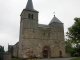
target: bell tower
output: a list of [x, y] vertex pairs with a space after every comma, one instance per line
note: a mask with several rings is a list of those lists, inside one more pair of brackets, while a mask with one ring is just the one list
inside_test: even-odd
[[[24, 10], [24, 8], [20, 16], [21, 16], [21, 21], [20, 21], [20, 36], [19, 36], [19, 57], [21, 57], [22, 55], [25, 55], [26, 57], [28, 57], [28, 55], [27, 56], [25, 50], [27, 50], [28, 47], [31, 45], [27, 46], [27, 44], [26, 43], [30, 42], [30, 39], [35, 39], [35, 33], [37, 31], [38, 28], [38, 11], [34, 9], [33, 5], [32, 0], [28, 0], [27, 4]], [[33, 40], [31, 40], [32, 42]], [[26, 48], [25, 47], [26, 47]], [[25, 49], [24, 49], [25, 48]]]
[[24, 28], [37, 29], [38, 25], [38, 11], [34, 9], [33, 5], [32, 0], [28, 0], [27, 4], [25, 8], [25, 10], [24, 8], [21, 14], [21, 23], [23, 23], [23, 28]]

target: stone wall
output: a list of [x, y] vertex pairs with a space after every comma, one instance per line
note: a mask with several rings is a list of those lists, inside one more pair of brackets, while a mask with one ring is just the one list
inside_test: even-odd
[[[18, 44], [19, 48], [18, 52], [19, 52], [18, 55], [20, 58], [29, 58], [30, 56], [34, 56], [34, 55], [38, 57], [42, 57], [43, 59], [43, 51], [46, 49], [47, 52], [48, 50], [48, 58], [53, 57], [60, 57], [60, 55], [63, 57], [65, 57], [65, 50], [64, 35], [64, 30], [63, 23], [55, 23], [55, 22], [48, 25], [43, 26], [42, 24], [40, 28], [38, 22], [38, 12], [26, 10], [23, 10], [21, 14], [20, 30], [20, 31], [19, 46]], [[33, 14], [33, 19], [28, 18], [28, 14]], [[16, 45], [14, 46], [15, 50], [15, 53], [18, 53], [16, 51], [17, 51], [15, 47], [16, 47]], [[45, 28], [48, 26], [50, 28]], [[43, 48], [45, 47], [46, 45], [46, 48]]]
[[11, 54], [9, 53], [4, 53], [4, 60], [11, 60]]
[[[50, 54], [49, 58], [52, 57], [59, 57], [60, 55], [60, 50], [62, 53], [62, 57], [65, 57], [65, 49], [64, 36], [64, 32], [62, 31], [57, 31], [57, 30], [53, 31], [52, 30], [54, 29], [40, 29], [36, 30], [32, 29], [23, 29], [24, 32], [22, 38], [21, 42], [22, 41], [20, 45], [19, 43], [20, 46], [19, 47], [20, 49], [21, 47], [19, 56], [22, 57], [26, 57], [26, 58], [32, 55], [35, 55], [39, 57], [43, 57], [42, 53], [43, 54], [42, 52], [44, 51], [42, 51], [43, 47], [47, 45], [48, 46], [50, 47], [51, 56]], [[59, 30], [61, 29], [58, 28], [58, 30]], [[45, 36], [44, 34], [45, 32]], [[48, 35], [49, 34], [51, 35]]]
[[13, 47], [13, 57], [18, 57], [18, 52], [19, 46], [19, 42], [17, 42]]
[[39, 57], [43, 57], [42, 53], [43, 55], [43, 50], [42, 50], [45, 45], [46, 47], [46, 45], [50, 47], [50, 52], [52, 52], [48, 54], [50, 55], [49, 58], [52, 57], [60, 57], [60, 54], [62, 54], [62, 57], [65, 57], [65, 49], [64, 36], [63, 23], [62, 25], [57, 23], [56, 22], [56, 26], [55, 24], [54, 27], [49, 29], [45, 28], [46, 29], [42, 28], [37, 27], [39, 28], [37, 29], [29, 29], [23, 28], [23, 32], [22, 30], [23, 33], [24, 34], [19, 37], [21, 38], [19, 42], [20, 42], [19, 45], [19, 57], [22, 57], [20, 58], [24, 57], [25, 58], [26, 57], [27, 58], [31, 56], [31, 55], [35, 55]]

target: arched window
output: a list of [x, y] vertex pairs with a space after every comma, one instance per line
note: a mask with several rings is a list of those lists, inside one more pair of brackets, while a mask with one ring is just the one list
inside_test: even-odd
[[28, 18], [30, 19], [30, 14], [28, 14]]
[[33, 19], [33, 14], [28, 14], [28, 18], [31, 19]]
[[32, 20], [33, 18], [33, 13], [31, 16]]
[[45, 33], [43, 33], [43, 36], [45, 36]]

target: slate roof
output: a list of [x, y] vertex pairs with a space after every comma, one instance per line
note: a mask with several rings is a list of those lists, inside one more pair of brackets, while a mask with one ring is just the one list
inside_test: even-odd
[[49, 24], [50, 24], [54, 22], [58, 23], [62, 23], [55, 15], [54, 16]]
[[38, 11], [34, 9], [32, 0], [28, 0], [27, 4], [25, 9], [27, 10], [34, 11], [38, 12]]
[[15, 45], [8, 45], [9, 48], [11, 48]]
[[49, 25], [39, 24], [38, 23], [38, 27], [43, 28], [51, 28]]

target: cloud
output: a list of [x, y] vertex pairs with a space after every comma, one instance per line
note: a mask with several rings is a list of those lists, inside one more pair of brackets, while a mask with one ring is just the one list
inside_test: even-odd
[[[67, 28], [71, 26], [74, 22], [73, 18], [74, 19], [76, 17], [80, 17], [80, 0], [33, 0], [34, 7], [38, 12], [39, 10], [39, 23], [46, 24], [48, 24], [50, 22], [54, 15], [53, 12], [55, 12], [56, 17], [57, 17], [64, 23], [65, 33], [67, 30]], [[12, 45], [14, 45], [18, 40], [19, 42], [19, 33], [20, 19], [20, 15], [22, 11], [25, 7], [27, 3], [27, 0], [0, 0], [0, 45], [1, 45], [5, 46], [5, 50], [7, 50], [7, 47], [8, 43]]]

